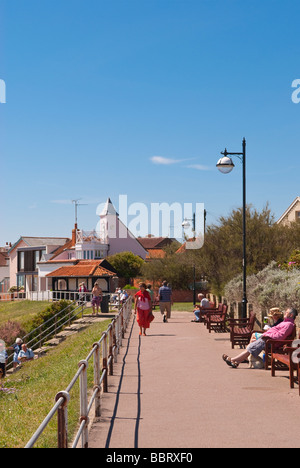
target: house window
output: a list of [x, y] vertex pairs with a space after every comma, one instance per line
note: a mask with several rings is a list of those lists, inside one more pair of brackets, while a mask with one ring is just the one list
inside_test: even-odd
[[25, 252], [19, 252], [18, 255], [18, 271], [24, 271], [25, 257]]
[[96, 250], [95, 253], [95, 259], [99, 259], [104, 258], [104, 254], [102, 250]]
[[21, 275], [23, 276], [17, 276], [17, 285], [19, 288], [23, 288], [21, 287], [25, 288], [25, 276]]
[[300, 211], [296, 211], [296, 220], [300, 220]]
[[59, 279], [58, 282], [58, 290], [67, 290], [67, 285], [66, 280], [63, 279]]
[[37, 291], [38, 289], [38, 276], [34, 275], [32, 279], [32, 291]]
[[40, 260], [40, 251], [35, 251], [34, 254], [34, 266], [33, 270], [35, 271], [37, 268], [37, 262], [41, 261]]

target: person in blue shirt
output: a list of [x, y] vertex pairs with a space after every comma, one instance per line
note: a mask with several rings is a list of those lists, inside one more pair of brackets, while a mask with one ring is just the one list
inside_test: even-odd
[[9, 350], [13, 350], [14, 351], [13, 360], [13, 367], [15, 370], [20, 363], [18, 360], [18, 355], [22, 348], [21, 347], [23, 342], [21, 338], [17, 338], [15, 342], [12, 346], [8, 347]]
[[33, 351], [29, 348], [28, 349], [26, 344], [22, 344], [22, 348], [18, 356], [18, 360], [22, 362], [29, 361], [34, 359], [34, 355]]
[[159, 302], [161, 314], [163, 315], [163, 322], [168, 322], [168, 319], [171, 318], [171, 307], [173, 303], [172, 296], [172, 291], [170, 287], [168, 285], [167, 281], [163, 281], [162, 285], [159, 289]]

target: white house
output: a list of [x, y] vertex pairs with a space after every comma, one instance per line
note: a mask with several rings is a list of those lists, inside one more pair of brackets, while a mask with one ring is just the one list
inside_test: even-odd
[[[50, 255], [44, 254], [41, 259], [37, 264], [39, 281], [39, 291], [49, 290], [53, 284], [49, 279], [55, 277], [55, 272], [63, 267], [78, 265], [78, 261], [89, 261], [102, 260], [113, 254], [125, 251], [129, 251], [145, 259], [147, 255], [147, 251], [142, 245], [121, 221], [109, 197], [100, 215], [100, 219], [96, 230], [92, 231], [86, 231], [78, 229], [76, 224], [72, 232], [72, 238], [68, 240]], [[76, 284], [70, 281], [69, 284]]]
[[287, 209], [278, 220], [276, 224], [290, 225], [290, 223], [300, 220], [300, 196], [298, 196]]
[[4, 293], [8, 291], [10, 282], [9, 279], [9, 274], [10, 276], [9, 269], [9, 261], [8, 252], [9, 248], [8, 244], [4, 247], [0, 247], [0, 293]]
[[36, 291], [41, 288], [40, 283], [38, 264], [43, 256], [46, 257], [52, 256], [54, 252], [67, 242], [70, 240], [66, 238], [46, 237], [37, 237], [21, 236], [17, 242], [12, 246], [8, 252], [9, 262], [10, 287], [14, 286], [23, 287], [25, 291]]
[[107, 245], [107, 254], [108, 256], [125, 251], [129, 251], [145, 259], [147, 255], [147, 251], [146, 250], [139, 241], [129, 230], [119, 218], [119, 215], [116, 211], [109, 197], [103, 210], [100, 214], [100, 220], [99, 227], [100, 236], [105, 245]]

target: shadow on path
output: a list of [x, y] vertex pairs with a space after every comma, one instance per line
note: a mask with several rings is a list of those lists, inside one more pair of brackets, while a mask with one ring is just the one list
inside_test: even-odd
[[[116, 394], [116, 400], [113, 413], [111, 420], [109, 429], [106, 441], [105, 448], [109, 448], [114, 427], [115, 421], [117, 419], [117, 415], [120, 397], [124, 375], [125, 374], [126, 360], [128, 353], [133, 330], [135, 322], [135, 320], [133, 320], [129, 336], [125, 354], [124, 353], [123, 361], [118, 388]], [[141, 337], [139, 336], [138, 348], [137, 353], [137, 369], [138, 373], [137, 378], [137, 414], [135, 419], [136, 421], [134, 435], [134, 448], [138, 448], [139, 425], [140, 421], [141, 409], [141, 378], [140, 359], [141, 341]]]

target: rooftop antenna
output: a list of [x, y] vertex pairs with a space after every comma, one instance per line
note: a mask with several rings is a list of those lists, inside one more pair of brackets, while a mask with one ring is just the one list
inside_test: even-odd
[[74, 199], [76, 200], [72, 200], [72, 204], [73, 202], [75, 206], [75, 224], [77, 227], [77, 207], [79, 206], [88, 205], [86, 204], [82, 204], [78, 202], [82, 199]]

